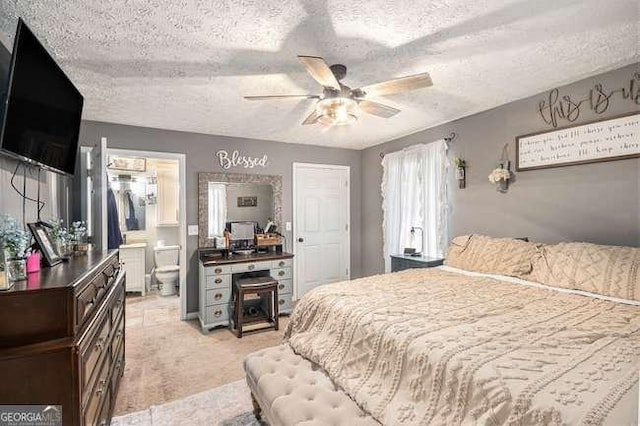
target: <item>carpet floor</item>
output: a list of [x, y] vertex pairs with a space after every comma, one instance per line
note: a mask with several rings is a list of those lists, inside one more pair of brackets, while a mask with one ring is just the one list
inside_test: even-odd
[[125, 368], [114, 411], [115, 416], [146, 410], [153, 406], [157, 406], [244, 379], [242, 361], [247, 354], [260, 349], [281, 344], [288, 317], [280, 317], [280, 330], [247, 334], [238, 340], [227, 328], [214, 329], [208, 334], [202, 334], [198, 320], [181, 322], [179, 297], [149, 295], [144, 297], [127, 297], [126, 316]]
[[249, 394], [249, 389], [243, 379], [235, 382], [228, 384], [175, 401], [156, 406], [152, 406], [145, 410], [113, 418], [111, 424], [113, 426], [197, 426], [201, 425], [216, 426], [257, 426], [261, 425], [252, 412], [252, 405]]

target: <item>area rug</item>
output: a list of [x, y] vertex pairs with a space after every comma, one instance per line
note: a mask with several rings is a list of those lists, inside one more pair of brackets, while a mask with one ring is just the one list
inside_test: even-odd
[[189, 425], [250, 426], [257, 426], [261, 425], [252, 412], [252, 406], [249, 389], [244, 379], [161, 405], [153, 406], [144, 410], [113, 418], [111, 424], [113, 426], [163, 426], [178, 425], [185, 426]]

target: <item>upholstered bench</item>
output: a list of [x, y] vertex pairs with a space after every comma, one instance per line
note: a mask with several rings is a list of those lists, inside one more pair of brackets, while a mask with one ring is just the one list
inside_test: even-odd
[[379, 423], [359, 408], [342, 390], [338, 389], [320, 368], [293, 352], [288, 343], [249, 354], [244, 361], [247, 382], [251, 391], [256, 415], [272, 426], [291, 426], [295, 425], [314, 426], [326, 425], [345, 426], [360, 426], [379, 425]]

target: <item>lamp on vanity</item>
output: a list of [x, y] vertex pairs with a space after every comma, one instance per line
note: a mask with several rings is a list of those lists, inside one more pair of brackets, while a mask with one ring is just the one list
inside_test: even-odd
[[412, 235], [414, 235], [416, 230], [420, 230], [420, 250], [417, 251], [410, 254], [412, 256], [418, 257], [422, 255], [423, 247], [423, 228], [421, 227], [412, 226], [410, 231]]

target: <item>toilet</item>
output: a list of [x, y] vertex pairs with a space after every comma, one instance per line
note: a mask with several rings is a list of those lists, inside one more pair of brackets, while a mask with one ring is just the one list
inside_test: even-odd
[[160, 294], [163, 296], [175, 295], [176, 285], [179, 279], [180, 272], [179, 261], [180, 246], [176, 245], [169, 246], [159, 245], [154, 248], [155, 276], [160, 288]]

